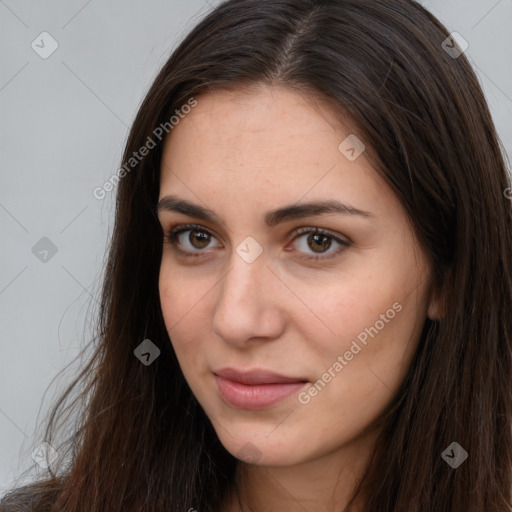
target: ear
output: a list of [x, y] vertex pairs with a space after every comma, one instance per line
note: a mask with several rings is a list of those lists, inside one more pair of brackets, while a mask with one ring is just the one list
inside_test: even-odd
[[431, 297], [429, 303], [427, 314], [428, 318], [435, 321], [438, 321], [444, 318], [445, 314], [445, 308], [444, 297], [440, 293], [432, 292]]

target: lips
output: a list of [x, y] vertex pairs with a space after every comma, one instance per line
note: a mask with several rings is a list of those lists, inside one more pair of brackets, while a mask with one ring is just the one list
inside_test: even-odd
[[263, 409], [271, 406], [283, 400], [296, 391], [304, 387], [308, 380], [301, 377], [290, 377], [278, 374], [270, 371], [258, 369], [252, 369], [244, 371], [233, 368], [223, 368], [214, 372], [221, 397], [227, 404], [235, 408], [244, 409]]

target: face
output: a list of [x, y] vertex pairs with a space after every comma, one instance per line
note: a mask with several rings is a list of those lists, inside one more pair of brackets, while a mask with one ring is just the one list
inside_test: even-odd
[[351, 132], [327, 104], [284, 88], [262, 86], [249, 90], [211, 92], [197, 97], [197, 105], [176, 125], [165, 142], [161, 170], [159, 218], [165, 235], [159, 281], [161, 306], [169, 336], [187, 382], [212, 423], [225, 449], [243, 461], [284, 467], [325, 456], [348, 447], [367, 432], [392, 399], [409, 368], [425, 319], [433, 307], [427, 293], [430, 269], [396, 196], [372, 166]]

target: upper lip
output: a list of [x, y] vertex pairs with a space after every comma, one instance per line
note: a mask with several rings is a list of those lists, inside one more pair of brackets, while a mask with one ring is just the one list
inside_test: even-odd
[[233, 368], [223, 368], [213, 372], [214, 374], [235, 382], [249, 385], [282, 383], [301, 382], [307, 382], [307, 379], [299, 377], [288, 377], [271, 371], [260, 369], [255, 369], [241, 370]]

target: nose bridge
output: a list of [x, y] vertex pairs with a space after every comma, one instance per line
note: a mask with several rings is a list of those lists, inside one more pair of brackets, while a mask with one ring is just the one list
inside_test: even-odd
[[229, 300], [234, 299], [241, 304], [247, 299], [255, 298], [258, 294], [258, 283], [261, 285], [265, 279], [263, 275], [264, 261], [262, 257], [257, 261], [250, 263], [245, 262], [238, 255], [234, 254], [232, 258], [232, 263], [229, 271], [226, 275], [223, 281], [223, 296]]
[[213, 319], [213, 327], [215, 332], [226, 341], [239, 344], [250, 338], [274, 336], [279, 330], [277, 306], [273, 295], [268, 292], [270, 281], [275, 278], [267, 267], [267, 262], [261, 250], [255, 257], [255, 246], [249, 241], [240, 244], [232, 254], [231, 263], [228, 271], [220, 282]]

